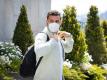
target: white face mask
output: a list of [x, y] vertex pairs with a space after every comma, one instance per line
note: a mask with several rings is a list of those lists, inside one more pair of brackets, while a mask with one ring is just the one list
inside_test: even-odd
[[53, 33], [55, 33], [59, 31], [59, 29], [60, 25], [57, 23], [50, 23], [48, 27], [49, 31]]

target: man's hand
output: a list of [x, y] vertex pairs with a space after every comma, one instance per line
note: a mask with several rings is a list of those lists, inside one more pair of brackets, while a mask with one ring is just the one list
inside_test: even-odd
[[67, 38], [71, 36], [70, 33], [69, 33], [65, 31], [59, 31], [58, 34], [59, 38], [65, 40], [63, 39]]
[[53, 34], [50, 38], [53, 38], [58, 41], [58, 35], [57, 34]]

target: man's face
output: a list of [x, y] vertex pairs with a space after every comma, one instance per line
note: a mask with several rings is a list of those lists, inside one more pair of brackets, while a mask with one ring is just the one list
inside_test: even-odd
[[47, 20], [47, 26], [51, 23], [57, 23], [61, 25], [61, 20], [60, 16], [49, 16]]

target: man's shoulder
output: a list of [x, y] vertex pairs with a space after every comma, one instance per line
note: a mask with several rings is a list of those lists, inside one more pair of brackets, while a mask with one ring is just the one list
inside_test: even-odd
[[35, 40], [42, 40], [40, 39], [44, 40], [47, 40], [47, 34], [43, 32], [41, 32], [37, 33], [37, 35], [35, 36]]
[[36, 37], [43, 37], [41, 36], [46, 37], [47, 36], [45, 32], [41, 32], [37, 33]]

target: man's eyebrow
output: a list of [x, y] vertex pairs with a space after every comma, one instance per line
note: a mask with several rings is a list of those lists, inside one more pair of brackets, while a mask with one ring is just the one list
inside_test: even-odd
[[58, 22], [59, 21], [61, 20], [54, 20]]

